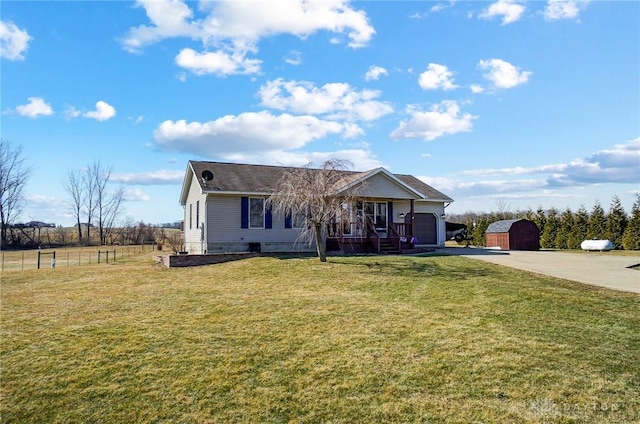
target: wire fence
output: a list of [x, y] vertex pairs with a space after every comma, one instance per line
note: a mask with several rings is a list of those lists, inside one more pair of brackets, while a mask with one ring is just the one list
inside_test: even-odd
[[38, 269], [47, 269], [65, 267], [74, 267], [102, 263], [116, 264], [142, 254], [151, 252], [156, 250], [156, 244], [148, 245], [108, 246], [78, 247], [65, 247], [48, 249], [32, 250], [6, 251], [0, 252], [0, 271]]

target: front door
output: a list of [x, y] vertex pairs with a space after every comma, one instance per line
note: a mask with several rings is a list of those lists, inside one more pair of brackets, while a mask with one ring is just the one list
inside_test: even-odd
[[387, 228], [388, 224], [387, 215], [387, 202], [364, 202], [364, 214], [368, 221], [373, 223], [377, 233], [382, 238], [387, 238]]

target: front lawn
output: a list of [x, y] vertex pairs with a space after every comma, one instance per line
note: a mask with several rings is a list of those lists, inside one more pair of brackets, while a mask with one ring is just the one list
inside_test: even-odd
[[1, 277], [1, 411], [3, 423], [204, 423], [255, 422], [259, 423], [316, 422], [349, 423], [416, 422], [441, 423], [631, 423], [640, 421], [640, 296], [545, 277], [461, 257], [434, 257], [367, 256], [330, 258], [327, 264], [312, 258], [256, 258], [212, 266], [171, 270], [140, 259], [126, 263], [57, 269], [4, 272]]

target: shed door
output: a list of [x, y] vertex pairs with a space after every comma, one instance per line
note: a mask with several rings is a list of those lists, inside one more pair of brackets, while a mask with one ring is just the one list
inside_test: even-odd
[[[437, 223], [436, 216], [431, 213], [416, 213], [413, 221], [414, 229], [414, 235], [417, 239], [417, 244], [437, 244]], [[410, 216], [408, 216], [409, 220]]]

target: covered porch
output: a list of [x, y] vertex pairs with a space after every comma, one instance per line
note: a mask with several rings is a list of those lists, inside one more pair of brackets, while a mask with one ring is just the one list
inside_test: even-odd
[[336, 215], [336, 219], [327, 228], [326, 246], [328, 251], [341, 251], [349, 253], [399, 254], [415, 248], [416, 237], [414, 231], [415, 227], [413, 222], [416, 215], [413, 200], [409, 201], [409, 210], [398, 214], [399, 220], [404, 222], [394, 222], [394, 201], [363, 200], [347, 206]]

